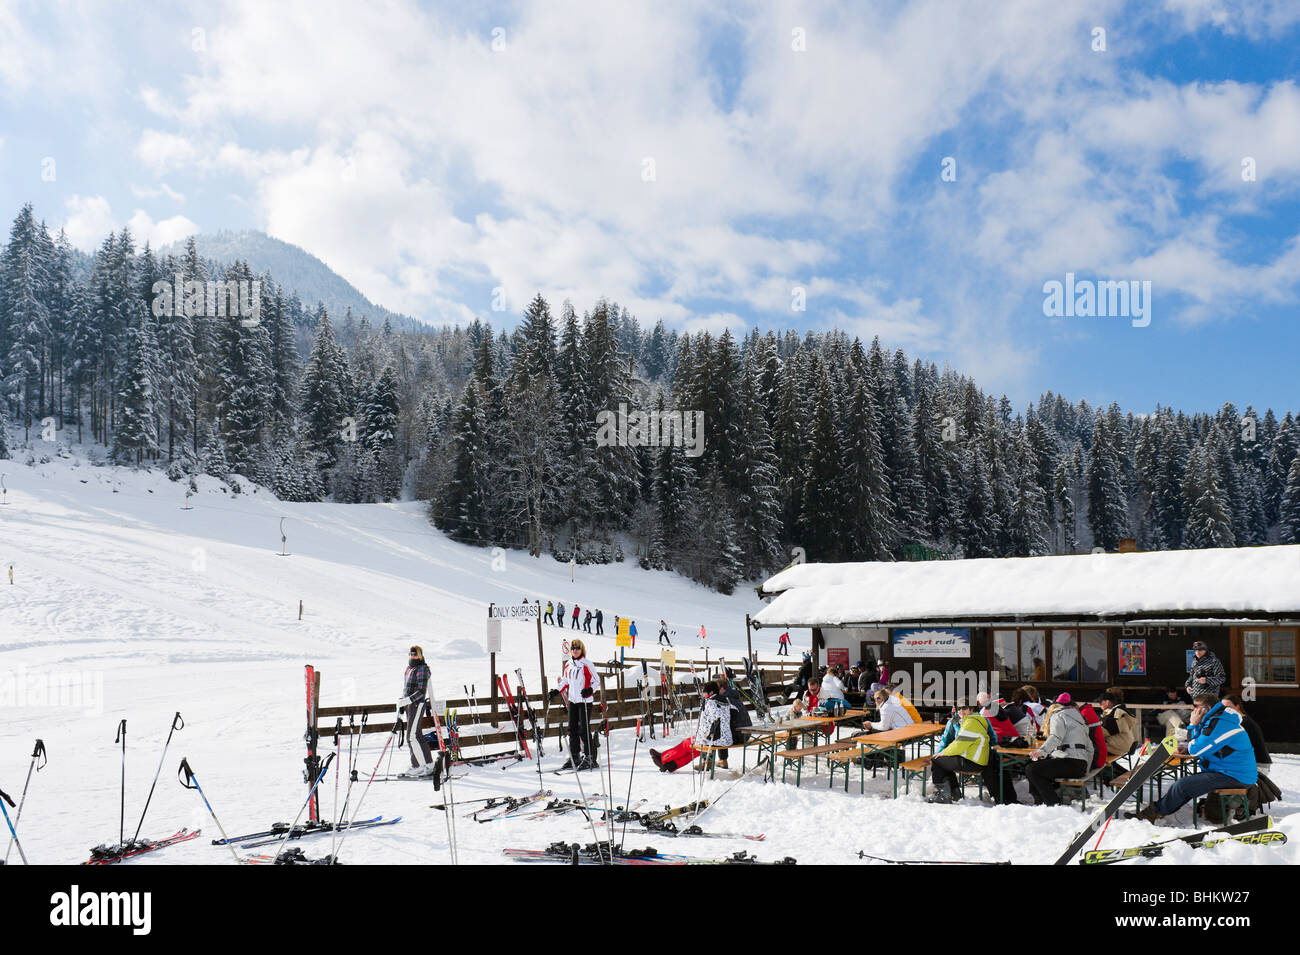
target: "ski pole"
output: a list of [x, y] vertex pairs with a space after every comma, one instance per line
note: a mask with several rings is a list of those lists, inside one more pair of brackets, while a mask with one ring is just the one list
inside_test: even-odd
[[335, 780], [333, 810], [331, 814], [333, 816], [338, 812], [339, 806], [338, 798], [339, 786], [339, 767], [342, 760], [338, 757], [341, 751], [341, 743], [340, 738], [342, 726], [342, 717], [336, 718], [336, 725], [334, 734], [335, 752]]
[[326, 758], [309, 791], [307, 798], [277, 846], [274, 857], [278, 858], [285, 843], [296, 827], [303, 813], [308, 807], [316, 793], [318, 786], [327, 773], [330, 765], [334, 758], [334, 754], [330, 753]]
[[0, 812], [3, 812], [8, 827], [12, 838], [13, 844], [17, 846], [19, 853], [24, 865], [30, 865], [20, 842], [17, 837], [14, 823], [10, 819], [5, 805], [14, 806], [12, 799], [2, 790], [0, 790]]
[[184, 729], [184, 723], [181, 714], [177, 711], [172, 721], [168, 736], [163, 749], [158, 768], [150, 788], [149, 793], [132, 841], [134, 842], [138, 837], [160, 773], [172, 735], [177, 730]]
[[192, 789], [198, 792], [221, 834], [223, 843], [229, 847], [237, 863], [241, 865], [244, 861], [240, 856], [227, 836], [225, 831], [197, 780], [188, 762], [187, 757], [183, 757], [178, 769], [178, 778], [182, 786], [187, 789]]
[[363, 710], [359, 730], [355, 722], [354, 718], [350, 716], [351, 732], [349, 739], [349, 782], [342, 808], [337, 817], [336, 825], [341, 822], [346, 814], [353, 786], [357, 780], [356, 766], [360, 755], [360, 742], [358, 738], [354, 752], [353, 743], [353, 737], [364, 735], [368, 720], [368, 710]]
[[[402, 720], [398, 718], [395, 723], [376, 762], [374, 770], [362, 791], [352, 815], [349, 819], [336, 847], [336, 852], [341, 849], [352, 826], [357, 816], [380, 765], [383, 761], [385, 753], [389, 751], [394, 739], [399, 735], [402, 729]], [[330, 861], [330, 865], [337, 864], [337, 853]]]
[[[20, 820], [33, 771], [39, 772], [48, 762], [45, 746], [42, 739], [37, 739], [26, 779], [13, 822], [13, 827], [15, 831]], [[15, 835], [11, 840], [5, 855], [4, 863], [7, 864], [10, 852], [16, 839]]]
[[[639, 746], [642, 724], [641, 718], [638, 718], [637, 727], [637, 737], [635, 742], [629, 779], [628, 794], [625, 801], [625, 815], [623, 831], [620, 838], [620, 849], [624, 846], [628, 819], [630, 815], [631, 802], [630, 799], [633, 783], [637, 750]], [[613, 825], [613, 818], [611, 817], [610, 824]]]
[[125, 788], [125, 763], [126, 741], [126, 729], [127, 723], [126, 719], [121, 719], [115, 739], [115, 743], [120, 742], [122, 753], [120, 826], [119, 845], [125, 845], [124, 832], [124, 810]]

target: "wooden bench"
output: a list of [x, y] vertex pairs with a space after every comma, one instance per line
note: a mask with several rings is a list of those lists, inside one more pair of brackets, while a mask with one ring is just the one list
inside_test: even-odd
[[1101, 795], [1101, 788], [1104, 781], [1104, 771], [1111, 768], [1118, 760], [1125, 758], [1125, 754], [1108, 755], [1105, 765], [1101, 767], [1093, 767], [1082, 777], [1071, 779], [1057, 779], [1058, 784], [1063, 787], [1078, 787], [1080, 792], [1081, 811], [1087, 812], [1087, 797], [1089, 784], [1095, 782], [1098, 795]]
[[850, 749], [857, 750], [857, 745], [849, 739], [841, 742], [830, 743], [801, 749], [778, 751], [777, 756], [783, 760], [782, 780], [784, 784], [788, 767], [793, 762], [797, 764], [796, 787], [800, 787], [803, 761], [806, 758], [811, 757], [815, 760], [814, 773], [819, 769], [819, 760], [821, 756], [829, 756], [838, 752]]
[[933, 756], [928, 755], [911, 759], [899, 764], [899, 769], [903, 777], [905, 785], [905, 794], [910, 794], [910, 782], [917, 777], [921, 780], [921, 796], [925, 797], [930, 767]]

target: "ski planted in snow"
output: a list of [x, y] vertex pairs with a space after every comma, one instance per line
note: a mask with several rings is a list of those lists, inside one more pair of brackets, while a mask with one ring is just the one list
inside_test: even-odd
[[304, 737], [307, 747], [307, 755], [305, 759], [304, 781], [313, 789], [309, 797], [308, 814], [309, 824], [320, 824], [319, 808], [315, 787], [320, 772], [321, 762], [318, 752], [319, 735], [316, 725], [316, 718], [319, 705], [320, 677], [312, 665], [305, 665], [306, 689], [306, 730]]
[[1134, 769], [1130, 772], [1115, 793], [1084, 828], [1076, 834], [1063, 854], [1055, 861], [1055, 865], [1066, 865], [1086, 844], [1120, 809], [1128, 799], [1132, 797], [1165, 766], [1172, 755], [1177, 752], [1177, 739], [1171, 736], [1166, 738]]

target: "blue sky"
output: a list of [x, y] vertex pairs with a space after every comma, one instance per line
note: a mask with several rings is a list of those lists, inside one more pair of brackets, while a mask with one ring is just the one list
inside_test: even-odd
[[[1300, 4], [1206, 0], [1080, 3], [676, 4], [466, 4], [194, 3], [126, 16], [118, 4], [0, 2], [0, 212], [10, 216], [24, 200], [87, 250], [123, 224], [158, 245], [196, 231], [258, 228], [315, 253], [379, 304], [437, 322], [482, 317], [510, 325], [534, 291], [587, 308], [601, 294], [678, 328], [841, 328], [970, 373], [1021, 406], [1046, 389], [1141, 411], [1160, 403], [1212, 411], [1224, 402], [1299, 409], [1300, 172]], [[1043, 285], [1070, 272], [1080, 279], [1151, 282], [1151, 324], [1136, 328], [1128, 318], [1046, 318]], [[492, 311], [498, 288], [507, 310]]]

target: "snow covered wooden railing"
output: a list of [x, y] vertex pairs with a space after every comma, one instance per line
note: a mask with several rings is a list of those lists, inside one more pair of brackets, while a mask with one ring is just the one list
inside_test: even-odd
[[[444, 701], [446, 708], [456, 712], [461, 751], [469, 752], [481, 747], [513, 748], [516, 738], [509, 712], [502, 700], [478, 699], [476, 709], [465, 698], [449, 698]], [[394, 701], [366, 705], [322, 706], [317, 710], [316, 727], [322, 746], [332, 745], [332, 738], [341, 719], [342, 739], [352, 732], [368, 734], [390, 733], [396, 717]], [[632, 728], [643, 714], [643, 703], [634, 685], [619, 687], [615, 678], [606, 674], [604, 691], [611, 729]], [[529, 694], [527, 698], [537, 722], [547, 737], [555, 738], [562, 735], [566, 713], [562, 704], [551, 705], [538, 694]], [[693, 685], [680, 685], [675, 681], [674, 691], [681, 706], [692, 716], [698, 709], [698, 695]], [[763, 670], [771, 700], [782, 696], [783, 681], [780, 672]], [[651, 714], [658, 720], [661, 712], [657, 688], [651, 703]], [[426, 716], [420, 729], [427, 731], [433, 730], [433, 720]], [[745, 686], [745, 676], [737, 673], [737, 683]], [[603, 663], [597, 667], [608, 672], [611, 664]], [[364, 731], [360, 726], [363, 713], [367, 716]], [[599, 704], [592, 722], [598, 721]]]

